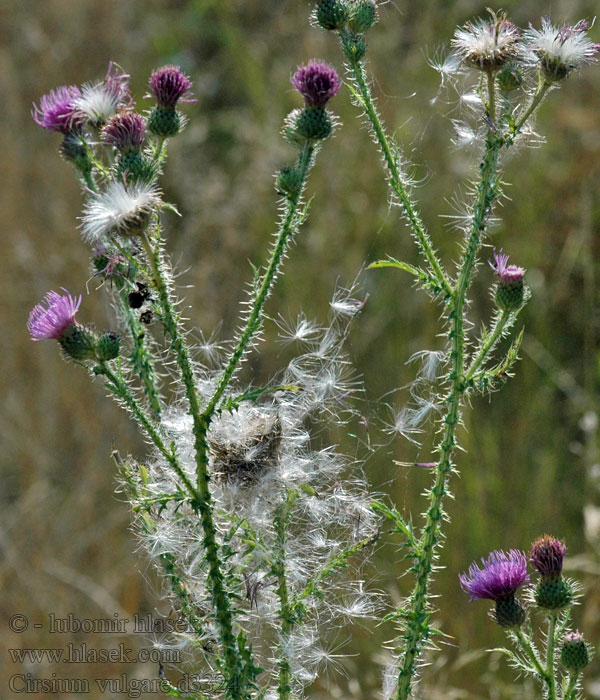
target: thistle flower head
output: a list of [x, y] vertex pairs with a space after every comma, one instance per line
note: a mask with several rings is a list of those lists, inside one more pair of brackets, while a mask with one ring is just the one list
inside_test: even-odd
[[145, 140], [146, 132], [146, 123], [144, 118], [140, 115], [131, 111], [122, 111], [113, 115], [104, 127], [102, 131], [102, 138], [104, 142], [114, 146], [120, 151], [125, 151], [138, 150]]
[[81, 92], [77, 86], [59, 86], [42, 97], [39, 106], [34, 104], [31, 113], [32, 117], [37, 124], [46, 129], [57, 131], [64, 134], [80, 126], [82, 120], [75, 108], [75, 102], [81, 96]]
[[578, 631], [571, 631], [564, 635], [560, 654], [561, 662], [568, 670], [574, 673], [578, 673], [589, 664], [591, 659], [590, 648], [585, 640], [583, 635]]
[[174, 107], [179, 101], [184, 102], [193, 102], [195, 101], [192, 95], [189, 91], [192, 85], [191, 81], [181, 70], [178, 66], [168, 65], [155, 70], [152, 74], [149, 80], [150, 91], [155, 98], [159, 106], [164, 107]]
[[597, 61], [596, 54], [600, 53], [600, 44], [593, 43], [586, 35], [589, 24], [586, 20], [582, 20], [571, 26], [566, 24], [561, 27], [552, 25], [549, 16], [544, 16], [541, 22], [541, 29], [536, 29], [530, 25], [529, 29], [524, 33], [525, 46], [537, 57], [547, 79], [554, 81], [562, 80], [572, 71], [580, 67]]
[[314, 59], [307, 64], [300, 67], [291, 79], [292, 84], [297, 91], [302, 95], [307, 105], [318, 107], [322, 107], [339, 92], [341, 84], [340, 78], [334, 68], [330, 65], [324, 62]]
[[35, 305], [30, 313], [27, 325], [32, 341], [52, 339], [60, 339], [71, 326], [75, 324], [75, 318], [83, 297], [73, 297], [66, 289], [63, 295], [53, 291], [48, 292], [41, 303]]
[[482, 559], [482, 569], [475, 562], [471, 564], [468, 572], [459, 576], [460, 585], [465, 592], [470, 595], [471, 600], [488, 599], [496, 601], [512, 597], [520, 586], [530, 580], [527, 571], [527, 560], [525, 554], [519, 550], [511, 549], [508, 553], [500, 550], [491, 552], [487, 560]]
[[98, 194], [94, 194], [85, 206], [81, 225], [84, 237], [88, 241], [96, 243], [111, 235], [134, 235], [140, 232], [147, 224], [152, 213], [160, 202], [160, 191], [152, 184], [142, 180], [126, 184], [119, 181], [114, 181], [109, 184], [105, 191]]
[[508, 265], [509, 256], [503, 253], [502, 249], [498, 252], [494, 251], [494, 261], [496, 262], [489, 261], [489, 263], [492, 268], [497, 274], [501, 284], [512, 284], [522, 282], [524, 277], [525, 269], [515, 265]]
[[549, 535], [544, 535], [533, 542], [529, 554], [529, 558], [532, 564], [543, 577], [558, 577], [562, 574], [563, 561], [567, 551], [567, 547], [565, 543]]
[[129, 89], [129, 75], [124, 73], [112, 60], [108, 65], [107, 72], [103, 80], [95, 83], [87, 83], [82, 86], [81, 93], [74, 102], [74, 106], [81, 119], [96, 127], [101, 126], [119, 109], [131, 106], [132, 101]]
[[473, 23], [468, 21], [463, 27], [456, 30], [451, 43], [454, 50], [466, 63], [485, 71], [494, 71], [500, 68], [508, 61], [515, 58], [518, 54], [521, 35], [520, 30], [513, 23], [509, 21], [504, 13], [496, 14], [492, 12], [489, 20], [481, 19]]

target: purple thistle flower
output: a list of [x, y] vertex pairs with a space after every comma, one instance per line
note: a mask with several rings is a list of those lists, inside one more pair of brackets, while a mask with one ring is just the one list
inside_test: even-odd
[[64, 134], [78, 127], [81, 123], [81, 119], [75, 108], [75, 100], [82, 95], [78, 87], [73, 86], [61, 86], [42, 96], [39, 107], [34, 103], [31, 113], [32, 117], [37, 124], [46, 129], [53, 130]]
[[339, 92], [341, 85], [340, 79], [334, 68], [328, 64], [313, 58], [307, 65], [301, 66], [291, 78], [291, 82], [294, 87], [303, 97], [308, 106], [322, 107]]
[[487, 560], [481, 559], [483, 568], [479, 568], [476, 562], [471, 564], [467, 574], [463, 574], [459, 576], [460, 585], [465, 592], [470, 595], [471, 600], [488, 599], [496, 601], [512, 597], [520, 586], [530, 580], [527, 571], [527, 559], [525, 554], [518, 550], [512, 549], [507, 553], [500, 550], [491, 552]]
[[138, 150], [144, 141], [146, 134], [146, 123], [144, 118], [135, 112], [123, 111], [114, 115], [104, 127], [102, 131], [102, 137], [104, 142], [114, 146], [121, 151], [134, 150]]
[[189, 91], [192, 85], [191, 81], [181, 70], [178, 66], [168, 65], [155, 70], [152, 74], [149, 80], [149, 86], [152, 93], [156, 99], [159, 106], [164, 107], [174, 107], [178, 101], [185, 102], [195, 102], [195, 100]]
[[522, 282], [525, 273], [525, 269], [515, 265], [508, 265], [509, 256], [503, 253], [502, 248], [498, 253], [494, 250], [495, 265], [490, 259], [489, 264], [495, 270], [498, 275], [500, 282], [504, 284], [508, 284]]
[[566, 544], [549, 535], [544, 535], [533, 542], [529, 555], [529, 558], [532, 564], [543, 577], [559, 577], [562, 572], [563, 560], [568, 550]]
[[72, 297], [68, 291], [63, 288], [65, 296], [53, 291], [48, 292], [41, 303], [34, 306], [29, 316], [27, 326], [33, 341], [52, 339], [60, 339], [71, 326], [75, 324], [75, 316], [81, 303], [82, 297]]

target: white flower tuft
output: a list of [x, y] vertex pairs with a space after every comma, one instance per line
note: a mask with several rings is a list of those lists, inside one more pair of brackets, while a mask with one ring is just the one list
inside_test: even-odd
[[491, 20], [480, 19], [474, 23], [468, 22], [464, 27], [456, 29], [452, 44], [454, 51], [465, 62], [482, 70], [495, 70], [501, 67], [510, 60], [514, 59], [519, 55], [520, 31], [503, 13], [497, 15], [491, 11]]
[[81, 226], [84, 238], [89, 242], [94, 243], [102, 242], [109, 235], [130, 235], [138, 233], [146, 226], [152, 213], [160, 203], [160, 193], [157, 187], [153, 184], [141, 181], [125, 185], [118, 181], [112, 181], [104, 192], [92, 196], [85, 205]]

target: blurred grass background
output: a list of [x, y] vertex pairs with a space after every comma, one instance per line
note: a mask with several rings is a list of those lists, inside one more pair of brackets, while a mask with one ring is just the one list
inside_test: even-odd
[[[111, 449], [144, 454], [133, 425], [78, 368], [65, 364], [52, 344], [31, 344], [25, 326], [29, 310], [51, 288], [85, 292], [89, 254], [76, 229], [82, 199], [69, 166], [57, 158], [58, 136], [39, 129], [29, 117], [31, 103], [54, 86], [102, 78], [111, 58], [131, 73], [133, 92], [141, 99], [150, 70], [170, 61], [180, 64], [192, 77], [199, 103], [186, 106], [189, 128], [173, 142], [163, 183], [167, 199], [176, 203], [184, 217], [170, 219], [168, 236], [195, 323], [207, 334], [220, 323], [220, 337], [229, 338], [250, 272], [249, 260], [259, 265], [272, 232], [276, 203], [271, 174], [294, 156], [278, 134], [284, 115], [299, 102], [290, 91], [289, 77], [297, 65], [316, 55], [342, 66], [335, 38], [308, 25], [309, 4], [303, 0], [145, 0], [78, 0], [9, 0], [0, 6], [1, 180], [2, 239], [1, 430], [3, 441], [0, 521], [2, 644], [6, 647], [65, 647], [69, 642], [109, 648], [122, 639], [47, 633], [47, 614], [88, 618], [168, 613], [154, 577], [128, 529], [130, 513], [115, 489]], [[457, 586], [457, 574], [492, 548], [526, 547], [544, 531], [566, 539], [571, 550], [567, 568], [585, 583], [585, 603], [576, 610], [576, 624], [593, 641], [600, 633], [600, 471], [597, 442], [598, 352], [598, 231], [600, 224], [600, 105], [597, 70], [588, 68], [547, 99], [537, 125], [548, 142], [542, 149], [521, 152], [508, 163], [504, 177], [510, 184], [493, 240], [527, 269], [533, 297], [522, 317], [527, 334], [516, 378], [490, 400], [476, 398], [467, 414], [451, 516], [435, 590], [447, 643], [431, 657], [422, 698], [533, 698], [532, 688], [518, 689], [505, 662], [483, 652], [503, 642], [502, 634], [486, 617], [484, 603], [470, 606]], [[316, 199], [268, 310], [292, 318], [300, 309], [323, 320], [335, 282], [350, 284], [366, 262], [388, 255], [414, 262], [416, 253], [397, 211], [389, 210], [379, 160], [345, 92], [333, 104], [344, 124], [319, 157], [308, 188]], [[439, 80], [426, 61], [452, 35], [455, 25], [484, 12], [488, 1], [400, 0], [381, 7], [381, 22], [370, 34], [369, 56], [385, 121], [398, 135], [424, 184], [416, 192], [432, 235], [446, 262], [457, 256], [457, 236], [438, 215], [453, 213], [447, 199], [474, 173], [476, 158], [451, 148], [453, 104], [432, 103]], [[360, 283], [371, 298], [350, 334], [349, 351], [366, 384], [368, 401], [358, 407], [369, 419], [372, 442], [385, 415], [377, 397], [412, 380], [416, 367], [404, 364], [413, 351], [442, 348], [437, 312], [400, 272], [361, 272]], [[341, 629], [339, 642], [353, 636], [346, 678], [322, 677], [314, 691], [321, 697], [377, 698], [385, 643], [392, 630]], [[429, 461], [429, 445], [419, 451], [401, 440], [369, 457], [365, 470], [374, 487], [389, 490], [398, 504], [418, 519], [428, 475], [417, 468], [398, 467], [391, 461]], [[0, 677], [29, 672], [35, 677], [152, 677], [154, 665], [19, 666], [2, 654]], [[410, 591], [399, 553], [389, 546], [380, 552], [376, 585], [397, 597]], [[490, 314], [490, 273], [482, 267], [475, 281], [472, 319], [476, 326]], [[502, 5], [522, 27], [550, 10], [547, 2], [506, 0]], [[91, 281], [80, 318], [104, 328], [109, 324], [106, 303]], [[266, 378], [282, 364], [281, 345], [268, 341], [247, 369]], [[574, 21], [598, 10], [593, 0], [560, 0], [552, 3], [553, 18]], [[11, 634], [7, 619], [17, 612], [31, 618], [28, 632]], [[598, 663], [588, 675], [590, 697], [600, 697]], [[132, 648], [148, 646], [140, 635], [124, 640]], [[401, 392], [385, 400], [400, 406], [407, 396]], [[357, 450], [355, 438], [346, 437], [344, 449]], [[92, 683], [90, 698], [113, 697], [99, 692]], [[3, 679], [0, 697], [12, 697]], [[267, 328], [267, 341], [275, 340], [274, 326]]]

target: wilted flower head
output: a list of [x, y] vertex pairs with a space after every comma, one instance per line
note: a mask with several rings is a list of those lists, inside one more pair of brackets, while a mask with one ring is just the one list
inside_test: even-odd
[[64, 295], [52, 291], [48, 292], [41, 303], [34, 306], [30, 313], [27, 325], [32, 341], [52, 339], [58, 340], [64, 335], [66, 330], [75, 323], [75, 317], [81, 303], [82, 297], [72, 297], [68, 291], [63, 289]]
[[496, 14], [492, 12], [489, 20], [479, 19], [474, 23], [468, 22], [461, 28], [457, 29], [451, 43], [454, 50], [466, 63], [485, 71], [493, 71], [500, 68], [508, 61], [515, 58], [519, 54], [520, 30], [513, 23], [509, 21], [504, 13]]
[[189, 91], [192, 85], [191, 81], [181, 70], [178, 66], [168, 65], [155, 70], [152, 74], [149, 80], [149, 87], [158, 104], [163, 107], [174, 107], [179, 101], [184, 102], [193, 102], [195, 101]]
[[140, 115], [134, 112], [128, 111], [121, 111], [114, 115], [103, 128], [102, 133], [103, 141], [114, 146], [120, 151], [135, 150], [139, 149], [145, 139], [146, 133], [146, 123], [144, 118]]
[[155, 185], [142, 181], [125, 184], [119, 181], [112, 181], [104, 192], [92, 196], [85, 206], [82, 221], [83, 236], [90, 242], [101, 242], [107, 235], [135, 235], [145, 228], [154, 209], [160, 202], [160, 194]]
[[509, 256], [503, 253], [501, 248], [499, 252], [494, 251], [494, 258], [495, 262], [489, 261], [490, 266], [495, 270], [501, 283], [509, 284], [522, 281], [525, 273], [525, 269], [515, 265], [508, 265]]
[[506, 598], [512, 597], [520, 586], [529, 580], [529, 576], [527, 572], [527, 560], [525, 554], [518, 550], [512, 549], [507, 553], [500, 550], [491, 552], [487, 560], [481, 559], [483, 568], [479, 568], [476, 562], [471, 564], [467, 574], [460, 575], [459, 580], [462, 588], [473, 600], [480, 599], [488, 599], [496, 601]]
[[128, 81], [129, 75], [122, 72], [118, 65], [111, 61], [108, 66], [107, 72], [104, 80], [96, 83], [89, 83], [82, 86], [81, 93], [74, 103], [75, 109], [84, 120], [95, 126], [99, 126], [106, 122], [118, 109], [131, 105], [131, 98]]
[[313, 59], [307, 65], [300, 67], [291, 79], [292, 84], [304, 98], [307, 105], [322, 107], [339, 92], [341, 84], [340, 78], [334, 68], [326, 63]]
[[65, 134], [81, 124], [81, 119], [78, 115], [75, 108], [75, 101], [82, 95], [78, 87], [73, 86], [61, 86], [42, 96], [39, 107], [34, 104], [31, 114], [35, 122], [44, 128], [56, 131]]
[[572, 26], [565, 24], [561, 27], [552, 25], [549, 16], [544, 16], [541, 22], [541, 29], [536, 29], [531, 26], [524, 34], [525, 45], [536, 55], [546, 76], [550, 80], [557, 81], [563, 79], [573, 70], [596, 61], [596, 56], [600, 51], [600, 44], [593, 43], [586, 35], [589, 24], [586, 20], [582, 20]]
[[549, 535], [544, 535], [533, 542], [529, 555], [529, 558], [532, 564], [543, 577], [556, 577], [560, 576], [562, 572], [563, 560], [567, 552], [567, 547], [565, 543]]

